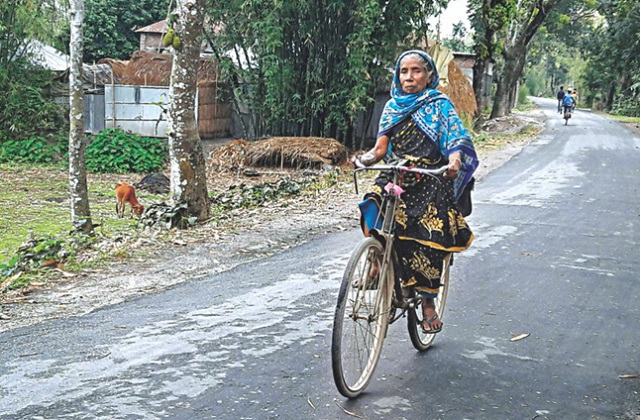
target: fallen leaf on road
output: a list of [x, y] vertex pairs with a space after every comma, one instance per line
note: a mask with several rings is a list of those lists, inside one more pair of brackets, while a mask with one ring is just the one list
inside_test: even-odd
[[524, 333], [517, 335], [513, 336], [510, 340], [512, 342], [519, 341], [526, 338], [530, 336], [530, 333]]
[[619, 375], [620, 380], [621, 379], [626, 379], [637, 378], [640, 376], [637, 374], [627, 374], [623, 375]]
[[352, 412], [346, 409], [336, 402], [336, 406], [337, 404], [345, 413], [354, 417], [361, 418], [366, 418], [354, 412]]
[[315, 410], [316, 408], [310, 399], [310, 397], [308, 397], [307, 403]]

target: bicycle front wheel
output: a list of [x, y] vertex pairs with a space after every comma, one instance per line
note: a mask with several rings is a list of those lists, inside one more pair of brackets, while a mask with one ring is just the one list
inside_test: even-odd
[[334, 318], [332, 342], [332, 367], [334, 379], [339, 392], [344, 396], [350, 398], [357, 397], [369, 383], [379, 359], [388, 325], [393, 289], [390, 279], [393, 279], [393, 268], [390, 263], [388, 267], [382, 267], [384, 250], [379, 241], [373, 238], [364, 238], [355, 248], [349, 261], [343, 277]]
[[[416, 304], [414, 308], [408, 311], [408, 330], [413, 346], [420, 351], [426, 351], [434, 341], [436, 334], [425, 334], [422, 329], [421, 325], [424, 319], [421, 304]], [[435, 310], [441, 320], [443, 318], [448, 291], [450, 271], [451, 253], [444, 258], [438, 295], [435, 299]]]

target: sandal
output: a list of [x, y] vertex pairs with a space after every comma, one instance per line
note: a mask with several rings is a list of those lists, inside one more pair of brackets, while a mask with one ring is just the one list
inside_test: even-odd
[[[442, 322], [440, 327], [438, 328], [434, 328], [432, 324], [437, 320], [439, 319], [438, 315], [437, 314], [432, 317], [433, 318], [424, 319], [420, 324], [421, 327], [424, 334], [434, 334], [439, 333], [442, 329]], [[429, 327], [429, 329], [425, 329], [425, 321]]]

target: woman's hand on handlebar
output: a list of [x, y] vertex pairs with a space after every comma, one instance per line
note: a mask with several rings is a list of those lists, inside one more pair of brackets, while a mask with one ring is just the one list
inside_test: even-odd
[[382, 159], [387, 152], [389, 143], [389, 137], [385, 135], [378, 137], [374, 148], [356, 158], [352, 158], [351, 162], [353, 163], [356, 168], [364, 166], [370, 166], [376, 163]]
[[446, 179], [452, 180], [456, 178], [461, 167], [461, 152], [456, 152], [449, 156], [449, 162], [448, 167], [444, 175]]
[[359, 158], [355, 156], [353, 156], [350, 161], [351, 164], [353, 165], [354, 169], [365, 167], [365, 165], [361, 162]]

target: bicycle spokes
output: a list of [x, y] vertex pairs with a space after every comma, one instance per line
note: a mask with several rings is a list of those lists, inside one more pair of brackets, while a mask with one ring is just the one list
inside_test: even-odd
[[369, 382], [379, 358], [386, 330], [391, 303], [390, 289], [387, 276], [389, 272], [382, 264], [383, 248], [375, 238], [366, 238], [358, 246], [351, 257], [344, 275], [334, 319], [334, 328], [332, 340], [332, 367], [337, 387], [343, 395], [351, 398], [357, 396]]

